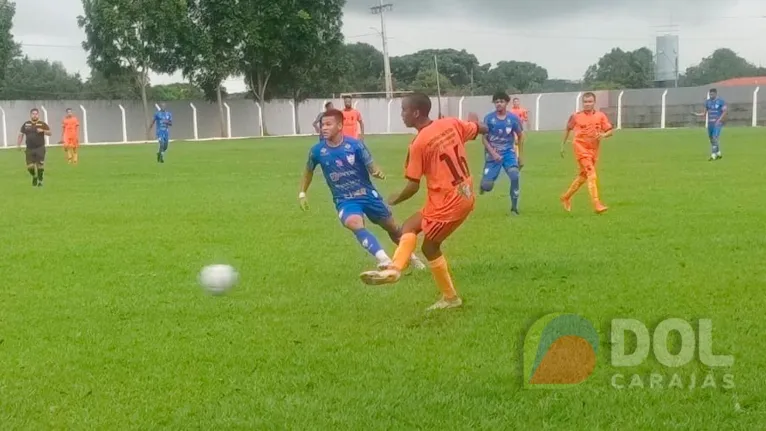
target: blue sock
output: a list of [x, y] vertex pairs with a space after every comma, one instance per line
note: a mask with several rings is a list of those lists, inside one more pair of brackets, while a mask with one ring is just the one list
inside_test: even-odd
[[364, 228], [361, 229], [353, 232], [357, 240], [364, 249], [368, 251], [371, 255], [376, 256], [377, 253], [383, 249], [375, 236], [371, 232]]
[[713, 138], [711, 141], [711, 146], [712, 154], [716, 154], [720, 152], [720, 147], [718, 138]]
[[511, 202], [512, 210], [518, 210], [518, 203], [520, 192], [520, 173], [518, 168], [511, 168], [508, 173], [511, 182], [510, 193]]

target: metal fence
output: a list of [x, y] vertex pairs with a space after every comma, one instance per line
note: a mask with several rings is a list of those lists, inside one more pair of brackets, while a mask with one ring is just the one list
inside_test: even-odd
[[[313, 133], [312, 123], [328, 100], [312, 99], [299, 104], [286, 100], [275, 100], [262, 105], [249, 100], [230, 100], [225, 103], [223, 128], [220, 124], [218, 106], [202, 101], [182, 101], [168, 102], [167, 106], [174, 116], [172, 139], [191, 140], [269, 136], [287, 136]], [[67, 108], [72, 108], [81, 120], [81, 143], [110, 143], [139, 142], [146, 139], [141, 104], [134, 101], [74, 101], [0, 101], [0, 112], [3, 133], [2, 146], [12, 146], [21, 126], [28, 118], [30, 109], [38, 107], [44, 120], [54, 128], [53, 140], [57, 138], [57, 128]], [[653, 89], [614, 91], [596, 91], [598, 107], [606, 113], [617, 128], [651, 128], [686, 127], [703, 124], [703, 120], [692, 113], [702, 111], [708, 89], [701, 87], [689, 88]], [[543, 131], [562, 130], [570, 114], [580, 108], [580, 93], [519, 94], [520, 103], [529, 111], [529, 129]], [[719, 89], [719, 94], [729, 105], [728, 123], [732, 125], [766, 126], [766, 100], [759, 99], [759, 87], [725, 87]], [[367, 134], [405, 133], [409, 132], [399, 119], [401, 99], [358, 99], [353, 104], [362, 114]], [[472, 96], [468, 97], [443, 97], [438, 109], [434, 98], [434, 115], [440, 107], [444, 115], [463, 117], [469, 112], [486, 113], [493, 109], [490, 96]]]

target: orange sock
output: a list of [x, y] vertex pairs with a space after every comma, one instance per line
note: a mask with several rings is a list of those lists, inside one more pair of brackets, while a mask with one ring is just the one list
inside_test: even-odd
[[597, 182], [597, 175], [589, 175], [587, 179], [588, 189], [591, 198], [594, 203], [600, 202], [599, 198], [599, 194]]
[[567, 199], [571, 198], [579, 189], [586, 181], [586, 178], [580, 175], [578, 175], [571, 184], [569, 188], [563, 197]]
[[404, 271], [408, 266], [412, 255], [417, 245], [417, 235], [413, 233], [406, 233], [401, 236], [399, 244], [393, 256], [393, 266], [400, 271]]
[[453, 284], [445, 257], [442, 255], [441, 257], [429, 262], [432, 273], [437, 285], [442, 293], [445, 299], [451, 300], [456, 298], [457, 294]]

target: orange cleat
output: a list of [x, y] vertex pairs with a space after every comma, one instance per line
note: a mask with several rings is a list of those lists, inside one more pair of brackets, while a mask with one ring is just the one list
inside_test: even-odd
[[571, 212], [571, 198], [568, 198], [564, 196], [560, 197], [560, 200], [566, 212]]
[[597, 214], [601, 214], [607, 211], [608, 209], [608, 207], [604, 205], [604, 204], [600, 202], [596, 202], [594, 205], [594, 209]]

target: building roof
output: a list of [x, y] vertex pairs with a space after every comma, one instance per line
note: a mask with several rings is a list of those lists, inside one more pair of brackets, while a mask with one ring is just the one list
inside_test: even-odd
[[766, 85], [766, 76], [762, 76], [760, 77], [749, 77], [735, 78], [719, 82], [711, 85], [715, 86], [723, 87], [744, 86], [751, 86]]

